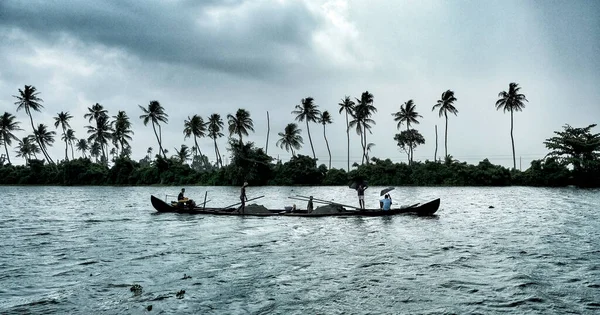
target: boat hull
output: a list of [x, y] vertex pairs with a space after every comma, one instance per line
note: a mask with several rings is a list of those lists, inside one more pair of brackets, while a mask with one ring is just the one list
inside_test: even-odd
[[239, 213], [236, 208], [230, 208], [226, 209], [220, 208], [206, 208], [198, 207], [192, 208], [182, 207], [175, 207], [156, 197], [151, 195], [151, 203], [156, 210], [161, 213], [166, 213], [170, 212], [175, 213], [198, 214], [226, 215], [243, 216], [301, 216], [312, 217], [335, 216], [385, 216], [401, 214], [432, 215], [439, 209], [440, 203], [439, 198], [426, 203], [419, 204], [409, 207], [393, 209], [385, 211], [380, 209], [364, 209], [360, 210], [348, 209], [339, 206], [337, 212], [320, 213], [316, 211], [307, 214], [306, 210], [298, 210], [291, 212], [284, 209], [269, 209], [266, 211], [258, 213], [249, 211], [244, 213]]

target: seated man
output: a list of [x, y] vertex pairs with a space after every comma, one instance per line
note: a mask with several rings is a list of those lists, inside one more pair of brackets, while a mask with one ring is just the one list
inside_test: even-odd
[[384, 199], [381, 200], [382, 205], [382, 209], [385, 211], [387, 211], [391, 209], [391, 204], [392, 202], [390, 196], [386, 194], [384, 198]]
[[188, 199], [184, 197], [185, 188], [182, 188], [180, 194], [179, 192], [177, 200], [180, 202], [184, 202]]

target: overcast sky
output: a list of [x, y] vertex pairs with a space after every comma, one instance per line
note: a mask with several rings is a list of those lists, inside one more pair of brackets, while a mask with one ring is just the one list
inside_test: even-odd
[[[335, 167], [346, 167], [345, 116], [338, 114], [338, 104], [345, 95], [356, 97], [367, 90], [373, 94], [378, 113], [368, 141], [376, 144], [370, 156], [406, 162], [406, 156], [395, 144], [396, 123], [390, 115], [411, 98], [423, 117], [416, 127], [427, 141], [414, 152], [415, 160], [434, 159], [436, 124], [438, 128], [438, 156], [443, 156], [445, 123], [432, 108], [444, 90], [455, 90], [457, 115], [448, 117], [448, 153], [458, 160], [476, 163], [486, 157], [496, 164], [511, 166], [510, 115], [494, 108], [498, 93], [508, 89], [509, 82], [517, 82], [528, 99], [524, 111], [515, 114], [515, 142], [517, 158], [522, 157], [524, 171], [532, 159], [541, 158], [548, 152], [542, 142], [565, 124], [581, 126], [600, 122], [600, 1], [512, 1], [288, 0], [72, 1], [1, 0], [0, 5], [0, 111], [15, 114], [25, 131], [18, 133], [19, 138], [32, 133], [26, 112], [16, 110], [14, 95], [26, 85], [35, 85], [44, 101], [44, 111], [33, 113], [34, 122], [52, 126], [57, 112], [67, 111], [75, 117], [70, 124], [79, 138], [87, 136], [83, 116], [94, 103], [101, 103], [112, 116], [124, 109], [132, 121], [135, 134], [132, 143], [134, 160], [145, 156], [147, 147], [159, 148], [151, 128], [142, 124], [138, 105], [146, 106], [152, 100], [159, 100], [169, 116], [169, 124], [163, 127], [164, 146], [172, 153], [184, 143], [191, 147], [194, 140], [183, 138], [183, 122], [188, 116], [218, 113], [224, 118], [241, 107], [250, 111], [256, 130], [247, 139], [264, 148], [267, 134], [266, 111], [270, 112], [271, 128], [268, 153], [287, 162], [291, 154], [275, 146], [278, 132], [295, 119], [291, 112], [301, 99], [312, 96], [321, 110], [331, 111], [335, 123], [326, 127]], [[322, 125], [312, 124], [310, 128], [319, 163], [328, 163]], [[361, 161], [360, 138], [351, 132], [351, 161]], [[215, 160], [212, 139], [201, 139], [201, 149], [211, 160]], [[50, 155], [59, 160], [64, 157], [64, 145], [58, 136]], [[305, 142], [300, 154], [312, 155], [304, 123], [299, 123]], [[218, 141], [222, 153], [228, 155], [225, 136]], [[11, 156], [14, 164], [22, 164], [12, 149]]]

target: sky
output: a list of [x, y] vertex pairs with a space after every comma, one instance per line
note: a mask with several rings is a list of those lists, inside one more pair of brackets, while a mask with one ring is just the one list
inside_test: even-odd
[[[151, 126], [144, 126], [138, 105], [146, 107], [151, 100], [159, 100], [168, 115], [168, 124], [162, 127], [164, 147], [172, 154], [183, 144], [193, 146], [193, 139], [184, 139], [183, 124], [187, 116], [219, 113], [224, 119], [241, 107], [250, 112], [256, 130], [246, 139], [265, 149], [267, 142], [267, 110], [270, 117], [268, 154], [287, 162], [292, 154], [276, 146], [279, 133], [296, 118], [291, 113], [304, 97], [313, 97], [320, 110], [330, 111], [334, 123], [326, 127], [334, 167], [346, 168], [347, 148], [345, 116], [338, 113], [338, 103], [347, 95], [358, 99], [363, 91], [372, 93], [377, 111], [368, 141], [375, 144], [369, 156], [400, 162], [408, 159], [392, 138], [399, 132], [391, 114], [411, 98], [422, 117], [415, 127], [427, 141], [413, 152], [415, 160], [433, 160], [438, 126], [438, 157], [443, 157], [445, 120], [431, 109], [447, 89], [455, 91], [457, 114], [448, 117], [448, 153], [455, 159], [475, 164], [487, 157], [492, 163], [512, 167], [510, 115], [494, 108], [499, 92], [508, 90], [509, 83], [517, 82], [528, 100], [523, 111], [514, 113], [514, 131], [517, 166], [525, 170], [533, 159], [543, 158], [548, 151], [542, 142], [566, 124], [579, 127], [600, 123], [600, 2], [572, 0], [482, 1], [318, 0], [244, 0], [84, 1], [0, 0], [0, 111], [15, 114], [24, 130], [17, 133], [18, 138], [33, 133], [25, 111], [16, 112], [15, 97], [25, 84], [35, 86], [44, 102], [43, 112], [33, 112], [33, 121], [53, 127], [56, 114], [66, 110], [74, 117], [70, 124], [78, 138], [87, 138], [87, 108], [98, 102], [113, 115], [124, 109], [133, 123], [132, 159], [143, 159], [148, 147], [159, 148]], [[329, 164], [322, 125], [312, 123], [309, 127], [319, 164]], [[351, 131], [351, 163], [361, 161], [361, 146], [359, 137]], [[211, 138], [199, 139], [202, 152], [214, 161], [214, 147]], [[298, 122], [305, 143], [299, 154], [312, 155], [305, 122]], [[49, 152], [54, 159], [64, 158], [64, 145], [59, 136]], [[227, 136], [218, 141], [220, 152], [228, 157]], [[13, 164], [25, 164], [15, 156], [14, 147], [9, 151]]]

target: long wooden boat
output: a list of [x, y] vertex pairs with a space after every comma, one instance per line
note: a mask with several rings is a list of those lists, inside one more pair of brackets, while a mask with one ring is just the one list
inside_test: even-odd
[[244, 213], [239, 213], [237, 208], [209, 208], [197, 207], [191, 208], [174, 206], [152, 195], [151, 196], [151, 202], [153, 206], [157, 211], [162, 213], [169, 212], [177, 213], [198, 214], [228, 215], [247, 216], [304, 216], [311, 217], [334, 216], [384, 216], [400, 214], [432, 215], [439, 209], [440, 203], [440, 198], [424, 203], [421, 203], [410, 206], [393, 209], [387, 211], [379, 209], [349, 209], [340, 205], [335, 205], [319, 207], [309, 213], [305, 210], [273, 209], [267, 209], [261, 206], [247, 205]]

